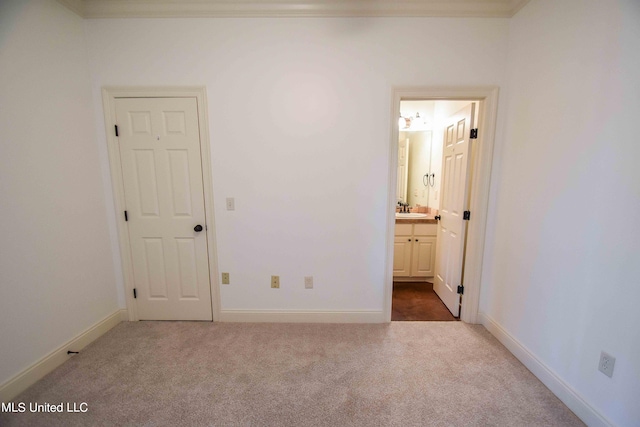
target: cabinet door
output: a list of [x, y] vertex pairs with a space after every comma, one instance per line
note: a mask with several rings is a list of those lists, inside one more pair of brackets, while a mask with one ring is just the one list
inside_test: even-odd
[[393, 277], [406, 277], [410, 276], [411, 262], [412, 239], [411, 236], [404, 236], [400, 237], [396, 236], [394, 242], [394, 250], [393, 273]]
[[437, 238], [434, 236], [414, 236], [412, 252], [411, 275], [414, 277], [434, 277], [434, 271], [436, 247], [436, 242]]

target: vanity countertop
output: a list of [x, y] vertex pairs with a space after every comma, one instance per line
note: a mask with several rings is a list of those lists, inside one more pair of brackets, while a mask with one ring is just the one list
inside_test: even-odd
[[424, 218], [396, 218], [395, 223], [398, 224], [437, 224], [438, 222], [435, 218], [434, 220], [434, 215], [430, 214], [428, 214], [428, 216]]

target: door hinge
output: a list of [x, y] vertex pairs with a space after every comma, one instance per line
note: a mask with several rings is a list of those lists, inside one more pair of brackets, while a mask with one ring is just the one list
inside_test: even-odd
[[476, 128], [470, 130], [470, 139], [477, 139], [478, 135], [478, 129]]
[[115, 131], [115, 136], [117, 137], [119, 136], [118, 125], [114, 125]]
[[137, 298], [137, 289], [135, 288], [134, 287], [133, 292], [134, 298]]
[[457, 287], [457, 293], [459, 294], [463, 294], [464, 292], [464, 286], [461, 285]]
[[128, 221], [128, 213], [125, 209], [124, 214], [125, 221]]
[[470, 211], [466, 210], [468, 211], [464, 211], [463, 216], [463, 220], [470, 220]]

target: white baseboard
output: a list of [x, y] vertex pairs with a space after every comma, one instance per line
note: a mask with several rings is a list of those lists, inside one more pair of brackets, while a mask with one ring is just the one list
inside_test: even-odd
[[129, 321], [129, 313], [127, 309], [121, 309], [119, 310], [120, 316], [120, 321]]
[[508, 333], [504, 328], [488, 315], [484, 313], [479, 313], [480, 323], [518, 359], [548, 388], [570, 409], [584, 422], [591, 427], [613, 427], [615, 424], [594, 408], [575, 390], [552, 370], [540, 360], [527, 348], [515, 338]]
[[395, 282], [402, 283], [406, 282], [415, 283], [420, 282], [429, 283], [433, 281], [433, 276], [429, 277], [393, 277], [393, 281]]
[[127, 310], [118, 310], [90, 327], [49, 354], [39, 360], [29, 367], [10, 379], [0, 386], [0, 401], [4, 402], [8, 402], [22, 392], [73, 356], [67, 354], [67, 350], [79, 351], [122, 321], [128, 319]]
[[329, 312], [319, 311], [286, 311], [264, 310], [222, 310], [220, 314], [220, 321], [225, 322], [254, 322], [258, 323], [262, 322], [285, 323], [385, 323], [383, 311], [356, 311], [352, 312], [342, 311]]

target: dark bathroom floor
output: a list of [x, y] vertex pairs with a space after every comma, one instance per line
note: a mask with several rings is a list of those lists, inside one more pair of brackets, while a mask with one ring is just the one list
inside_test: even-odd
[[428, 282], [394, 282], [393, 287], [392, 312], [392, 321], [453, 321], [457, 320], [449, 311], [433, 290], [433, 284]]

